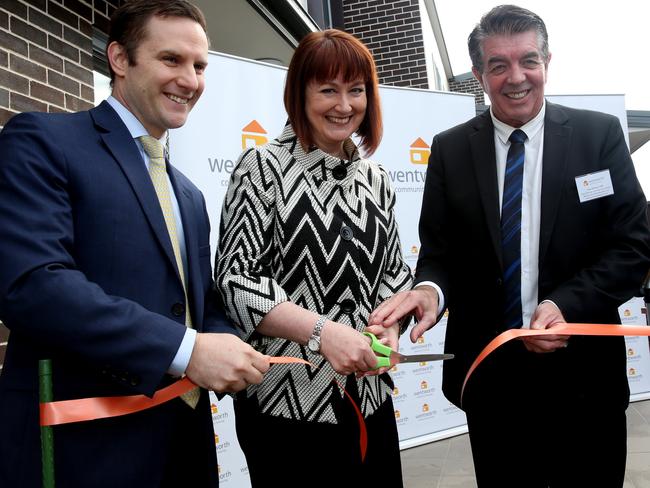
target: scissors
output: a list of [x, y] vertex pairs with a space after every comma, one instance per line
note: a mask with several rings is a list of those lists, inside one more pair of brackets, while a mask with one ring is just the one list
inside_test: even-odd
[[430, 354], [408, 355], [404, 355], [398, 352], [394, 351], [389, 347], [381, 343], [374, 334], [367, 332], [362, 333], [371, 339], [371, 349], [378, 355], [378, 361], [375, 369], [383, 367], [391, 367], [397, 364], [402, 363], [424, 362], [441, 360], [454, 359], [454, 354]]

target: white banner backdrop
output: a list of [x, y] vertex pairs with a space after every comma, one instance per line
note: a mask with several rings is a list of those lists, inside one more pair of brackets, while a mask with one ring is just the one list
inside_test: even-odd
[[[170, 132], [170, 150], [172, 162], [203, 191], [212, 225], [211, 247], [216, 250], [221, 204], [236, 160], [244, 148], [261, 144], [279, 135], [287, 119], [282, 100], [286, 69], [275, 66], [211, 52], [205, 93], [184, 127]], [[404, 256], [408, 264], [415, 268], [419, 247], [417, 229], [430, 142], [435, 134], [471, 118], [475, 113], [473, 96], [451, 93], [389, 87], [381, 87], [382, 106], [384, 115], [384, 136], [381, 146], [372, 158], [386, 167], [397, 195], [396, 212]], [[395, 384], [393, 396], [401, 448], [406, 448], [466, 431], [464, 414], [446, 400], [440, 391], [442, 362], [398, 366], [391, 371]], [[250, 486], [247, 465], [236, 438], [232, 400], [228, 397], [219, 401], [212, 395], [212, 408], [221, 487], [245, 488]], [[631, 387], [649, 392], [650, 370], [647, 342], [640, 341], [628, 345], [628, 361], [634, 373], [629, 373]], [[445, 319], [413, 345], [405, 335], [399, 344], [403, 352], [416, 354], [442, 351], [446, 324]], [[629, 316], [635, 318], [640, 311], [630, 305]], [[590, 106], [596, 110], [609, 111], [597, 106]]]

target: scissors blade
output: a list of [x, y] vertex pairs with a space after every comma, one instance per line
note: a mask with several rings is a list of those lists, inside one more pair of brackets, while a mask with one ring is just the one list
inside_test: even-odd
[[391, 361], [391, 364], [408, 363], [414, 363], [435, 361], [453, 359], [455, 355], [451, 354], [430, 354], [408, 355], [404, 355], [396, 352], [392, 352], [390, 357]]

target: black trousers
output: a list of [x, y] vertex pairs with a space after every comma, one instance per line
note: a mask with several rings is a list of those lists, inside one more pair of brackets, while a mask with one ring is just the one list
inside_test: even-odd
[[[403, 487], [398, 437], [392, 401], [389, 397], [380, 408], [365, 420], [368, 436], [368, 447], [365, 461], [361, 460], [359, 436], [359, 424], [352, 406], [347, 398], [340, 398], [334, 393], [338, 424], [330, 424], [293, 420], [261, 414], [254, 399], [239, 399], [235, 401], [236, 425], [238, 439], [247, 461], [252, 487], [317, 487], [380, 486], [398, 488]], [[356, 388], [345, 387], [352, 396], [356, 396]]]
[[568, 370], [563, 374], [551, 374], [552, 369], [544, 367], [553, 357], [527, 355], [534, 361], [521, 360], [500, 365], [498, 357], [483, 369], [484, 376], [466, 390], [467, 399], [466, 412], [474, 465], [479, 488], [566, 488], [587, 487], [622, 488], [624, 481], [627, 449], [626, 404], [615, 398], [608, 398], [607, 391], [597, 391], [593, 394], [579, 393], [580, 371]]

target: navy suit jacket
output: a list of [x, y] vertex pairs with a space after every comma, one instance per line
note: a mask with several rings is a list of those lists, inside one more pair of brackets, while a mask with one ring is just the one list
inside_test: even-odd
[[[115, 111], [105, 102], [90, 111], [71, 114], [26, 113], [15, 116], [0, 134], [0, 225], [2, 229], [0, 251], [0, 318], [11, 331], [0, 383], [0, 486], [31, 486], [39, 470], [38, 395], [38, 359], [52, 358], [55, 400], [100, 396], [150, 394], [173, 380], [166, 373], [185, 332], [184, 293], [158, 199], [136, 144]], [[131, 416], [55, 428], [58, 478], [66, 479], [67, 473], [77, 469], [79, 479], [94, 487], [91, 471], [102, 480], [132, 480], [134, 484], [156, 471], [165, 442], [164, 434], [153, 434], [173, 422], [161, 407]], [[230, 323], [216, 308], [212, 293], [208, 218], [202, 193], [182, 174], [169, 164], [169, 175], [179, 204], [185, 236], [189, 301], [193, 322], [200, 332], [235, 332]], [[121, 459], [132, 456], [127, 476], [122, 475]], [[199, 405], [209, 426], [211, 414], [204, 401]]]
[[[616, 118], [602, 113], [573, 109], [547, 102], [544, 129], [538, 292], [538, 302], [548, 298], [558, 304], [567, 322], [620, 323], [616, 308], [636, 293], [650, 265], [650, 234], [646, 217], [646, 200], [638, 182], [620, 124]], [[437, 135], [432, 144], [420, 221], [421, 248], [415, 281], [432, 281], [441, 286], [449, 312], [445, 349], [457, 356], [443, 365], [443, 390], [448, 399], [459, 406], [461, 386], [471, 364], [485, 346], [502, 331], [504, 297], [498, 189], [496, 171], [493, 125], [489, 110], [467, 122]], [[573, 337], [567, 350], [544, 355], [527, 353], [520, 341], [507, 344], [477, 369], [467, 386], [463, 407], [478, 405], [492, 394], [498, 381], [483, 379], [492, 366], [495, 377], [510, 374], [515, 382], [529, 382], [536, 367], [544, 377], [565, 381], [566, 391], [575, 396], [595, 396], [594, 401], [626, 406], [629, 394], [626, 376], [626, 357], [622, 338]], [[610, 172], [615, 195], [580, 203], [574, 177], [602, 170]]]

